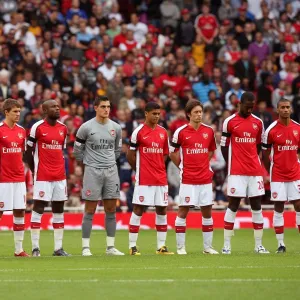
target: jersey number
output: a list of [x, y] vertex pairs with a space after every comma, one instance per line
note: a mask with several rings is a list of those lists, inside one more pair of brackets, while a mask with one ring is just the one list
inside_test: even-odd
[[261, 181], [256, 182], [258, 183], [258, 189], [260, 190], [264, 189], [264, 183], [265, 182]]

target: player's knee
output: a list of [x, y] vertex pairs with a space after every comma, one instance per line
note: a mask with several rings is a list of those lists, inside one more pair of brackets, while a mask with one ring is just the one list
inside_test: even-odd
[[34, 211], [39, 214], [43, 214], [44, 213], [45, 203], [42, 202], [44, 201], [36, 201], [38, 200], [34, 201], [34, 205], [33, 210]]
[[178, 217], [184, 219], [186, 219], [188, 213], [186, 212], [178, 212]]
[[92, 214], [94, 214], [96, 212], [97, 202], [98, 201], [85, 201], [85, 213]]
[[106, 207], [105, 209], [105, 213], [108, 214], [115, 214], [116, 212], [116, 208], [114, 207]]
[[300, 200], [296, 200], [298, 201], [295, 201], [294, 206], [296, 212], [300, 212]]
[[25, 210], [21, 210], [20, 209], [16, 210], [13, 210], [13, 213], [14, 217], [24, 217], [25, 215]]
[[233, 212], [237, 212], [238, 208], [239, 208], [239, 204], [235, 203], [230, 203], [228, 206], [229, 209]]
[[179, 207], [178, 213], [178, 217], [184, 219], [186, 219], [187, 216], [189, 211], [189, 208], [184, 208], [186, 207], [182, 208], [184, 207]]
[[250, 201], [250, 203], [251, 209], [256, 211], [261, 210], [261, 199], [259, 198], [252, 198]]
[[274, 210], [279, 213], [282, 213], [284, 210], [284, 202], [275, 202], [274, 206]]
[[55, 213], [60, 213], [60, 214], [64, 212], [64, 202], [53, 202], [52, 205], [52, 212]]
[[166, 215], [167, 213], [167, 207], [156, 207], [156, 213], [159, 215]]
[[133, 210], [134, 214], [138, 216], [142, 216], [144, 211], [144, 207], [139, 205], [134, 205]]

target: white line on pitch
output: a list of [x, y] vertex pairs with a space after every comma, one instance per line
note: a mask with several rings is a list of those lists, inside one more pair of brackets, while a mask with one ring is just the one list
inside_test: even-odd
[[64, 283], [62, 284], [69, 283], [99, 283], [106, 284], [111, 282], [114, 283], [173, 283], [178, 282], [183, 283], [181, 282], [190, 283], [214, 283], [219, 282], [217, 283], [228, 282], [241, 283], [264, 282], [300, 282], [300, 279], [288, 279], [266, 278], [262, 278], [258, 279], [258, 278], [253, 279], [237, 278], [230, 279], [160, 279], [142, 279], [144, 280], [136, 279], [114, 280], [92, 279], [61, 279], [63, 280], [55, 279], [43, 279], [45, 280], [37, 279], [6, 279], [0, 280], [0, 283], [29, 283], [33, 282], [48, 283]]
[[[273, 265], [275, 266], [253, 266], [249, 265], [251, 266], [238, 266], [234, 267], [230, 266], [215, 266], [217, 267], [211, 266], [188, 266], [180, 267], [182, 266], [174, 267], [177, 269], [232, 269], [272, 269], [272, 268], [276, 269], [287, 268], [296, 269], [300, 268], [300, 265], [295, 265], [279, 266]], [[126, 268], [120, 267], [102, 267], [98, 268], [76, 268], [54, 269], [47, 269], [47, 271], [103, 271], [126, 270], [165, 270], [174, 269], [174, 268], [166, 267], [136, 267], [130, 268], [124, 267]], [[0, 272], [23, 272], [28, 271], [37, 272], [41, 272], [44, 270], [31, 269], [27, 269], [12, 268], [8, 269], [0, 269]]]

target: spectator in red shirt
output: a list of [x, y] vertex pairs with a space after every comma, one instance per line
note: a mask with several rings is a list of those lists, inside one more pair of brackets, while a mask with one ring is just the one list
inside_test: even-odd
[[186, 78], [178, 77], [180, 76], [175, 75], [175, 67], [173, 66], [169, 66], [168, 68], [168, 72], [169, 73], [160, 75], [159, 77], [153, 80], [154, 83], [158, 91], [160, 91], [165, 87], [172, 87], [175, 93], [179, 93], [187, 82]]
[[134, 73], [134, 56], [132, 52], [129, 52], [126, 57], [126, 60], [123, 66], [123, 75], [125, 75], [125, 77], [132, 77]]
[[286, 64], [287, 62], [291, 62], [295, 61], [296, 57], [297, 57], [297, 53], [293, 52], [292, 45], [290, 42], [286, 42], [285, 45], [285, 52], [283, 52], [280, 56], [280, 66], [282, 69], [286, 69]]
[[185, 111], [181, 109], [182, 110], [178, 110], [176, 114], [176, 119], [170, 123], [169, 128], [169, 129], [172, 134], [173, 135], [176, 130], [180, 127], [188, 123], [187, 119], [186, 118]]
[[113, 41], [113, 45], [114, 47], [118, 47], [121, 45], [119, 44], [125, 43], [126, 39], [127, 29], [127, 24], [122, 24], [121, 27], [121, 33], [115, 36]]
[[210, 8], [208, 4], [203, 4], [202, 7], [202, 14], [201, 14], [196, 18], [195, 23], [196, 32], [202, 37], [206, 44], [212, 44], [215, 37], [217, 36], [218, 32], [218, 22], [216, 18], [213, 14], [210, 14]]
[[120, 43], [119, 47], [121, 51], [126, 52], [124, 53], [131, 51], [137, 47], [138, 45], [136, 41], [134, 39], [134, 34], [132, 30], [127, 30], [126, 36], [126, 40], [124, 42]]

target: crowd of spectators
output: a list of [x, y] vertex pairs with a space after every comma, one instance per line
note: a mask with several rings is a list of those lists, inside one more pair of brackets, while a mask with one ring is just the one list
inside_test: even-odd
[[[219, 145], [223, 120], [238, 109], [239, 99], [244, 91], [255, 92], [257, 102], [255, 114], [262, 119], [266, 127], [276, 118], [276, 105], [281, 96], [291, 100], [294, 108], [293, 118], [300, 122], [300, 78], [299, 74], [300, 52], [300, 5], [298, 0], [212, 0], [67, 0], [0, 0], [0, 109], [4, 99], [9, 97], [19, 100], [22, 105], [20, 124], [28, 131], [34, 123], [42, 118], [41, 102], [50, 99], [56, 99], [61, 105], [61, 119], [66, 125], [69, 131], [68, 145], [65, 153], [69, 192], [68, 206], [80, 206], [82, 171], [73, 158], [72, 150], [76, 132], [81, 124], [95, 115], [93, 101], [96, 95], [107, 95], [112, 103], [111, 118], [120, 124], [123, 130], [123, 145], [119, 164], [121, 183], [121, 194], [120, 205], [127, 205], [130, 211], [134, 180], [134, 175], [126, 159], [127, 143], [132, 132], [144, 119], [143, 108], [147, 102], [154, 101], [160, 104], [162, 111], [160, 122], [172, 135], [177, 128], [187, 122], [183, 108], [189, 99], [197, 99], [204, 104], [204, 122], [215, 129], [218, 148], [211, 163], [214, 172], [214, 187], [216, 204], [226, 204], [226, 169]], [[176, 203], [179, 186], [179, 172], [172, 162], [168, 162], [167, 167], [170, 191], [170, 206]], [[265, 181], [268, 191], [268, 174], [266, 170]], [[0, 122], [5, 117], [0, 113]], [[268, 203], [268, 193], [264, 200]]]

